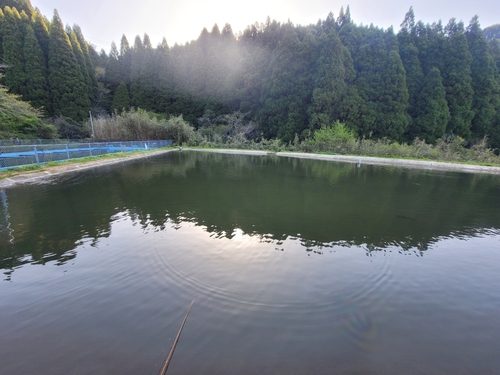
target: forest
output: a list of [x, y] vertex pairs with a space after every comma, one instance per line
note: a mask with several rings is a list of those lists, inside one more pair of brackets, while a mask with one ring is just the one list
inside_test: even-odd
[[[89, 114], [101, 121], [135, 111], [143, 111], [156, 120], [181, 117], [202, 135], [217, 133], [218, 129], [226, 129], [235, 118], [245, 130], [244, 136], [255, 141], [276, 140], [290, 144], [308, 140], [318, 131], [327, 129], [339, 123], [359, 139], [385, 140], [408, 144], [420, 140], [432, 145], [441, 140], [459, 137], [467, 147], [485, 141], [490, 148], [500, 149], [500, 61], [499, 24], [482, 29], [477, 16], [473, 16], [467, 25], [453, 18], [446, 22], [427, 24], [416, 20], [412, 7], [403, 18], [399, 30], [380, 28], [374, 25], [357, 25], [351, 17], [349, 7], [307, 26], [278, 22], [267, 18], [266, 23], [255, 23], [236, 35], [229, 24], [202, 30], [198, 39], [182, 45], [169, 46], [165, 39], [155, 47], [146, 33], [130, 42], [125, 35], [106, 52], [87, 42], [78, 25], [64, 26], [56, 10], [50, 20], [26, 0], [0, 0], [0, 68], [2, 72], [0, 95], [0, 136], [83, 138], [89, 136], [88, 124]], [[20, 114], [5, 110], [7, 100], [29, 102]]]

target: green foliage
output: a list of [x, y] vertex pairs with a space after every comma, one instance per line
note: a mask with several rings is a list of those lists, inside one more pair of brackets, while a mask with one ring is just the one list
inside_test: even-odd
[[21, 137], [33, 137], [38, 133], [39, 128], [43, 127], [39, 112], [31, 107], [28, 103], [21, 101], [18, 96], [8, 93], [5, 88], [0, 87], [0, 138]]
[[464, 32], [464, 28], [462, 23], [457, 24], [453, 18], [446, 27], [447, 41], [445, 45], [444, 63], [441, 72], [443, 79], [443, 85], [446, 91], [446, 98], [450, 112], [451, 117], [447, 127], [447, 132], [466, 138], [470, 137], [471, 133], [471, 122], [474, 115], [472, 110], [473, 92], [470, 64], [471, 66], [472, 57], [469, 51], [467, 39]]
[[408, 131], [408, 139], [414, 139], [420, 137], [429, 143], [435, 143], [437, 139], [443, 137], [450, 118], [450, 114], [446, 100], [446, 93], [442, 83], [442, 79], [438, 68], [432, 68], [425, 78], [420, 92], [415, 104], [414, 115], [412, 123]]
[[355, 67], [358, 73], [356, 83], [360, 95], [362, 99], [361, 110], [361, 117], [359, 125], [359, 134], [369, 137], [381, 138], [385, 137], [396, 140], [400, 139], [409, 123], [409, 118], [406, 112], [408, 105], [408, 90], [406, 84], [405, 71], [397, 49], [397, 40], [391, 29], [386, 31], [371, 27], [363, 30], [364, 35], [360, 47], [354, 58]]
[[328, 126], [323, 125], [321, 129], [315, 131], [311, 139], [306, 140], [306, 144], [312, 149], [321, 152], [329, 151], [334, 152], [339, 152], [339, 148], [343, 148], [354, 142], [356, 140], [356, 136], [355, 132], [346, 127], [346, 125], [336, 120], [335, 124]]
[[357, 128], [360, 99], [356, 89], [353, 85], [355, 77], [353, 62], [347, 48], [343, 46], [334, 28], [331, 28], [328, 35], [324, 34], [319, 38], [322, 47], [318, 63], [312, 100], [312, 111], [310, 123], [310, 129], [317, 129], [336, 120], [343, 121], [349, 124], [350, 128]]
[[60, 116], [53, 119], [53, 125], [57, 131], [57, 132], [61, 138], [70, 139], [78, 139], [87, 138], [90, 136], [90, 132], [83, 128], [81, 124], [79, 124], [70, 118], [66, 118], [62, 116]]
[[471, 20], [466, 32], [470, 52], [474, 58], [471, 63], [471, 74], [473, 94], [472, 105], [472, 110], [474, 113], [471, 124], [471, 129], [472, 135], [478, 138], [482, 138], [486, 134], [492, 134], [495, 115], [497, 110], [500, 110], [500, 82], [496, 79], [497, 71], [495, 62], [489, 51], [488, 45], [480, 27], [477, 16]]
[[123, 81], [118, 87], [113, 98], [113, 101], [111, 107], [112, 112], [120, 112], [124, 110], [129, 110], [130, 106], [130, 100], [127, 88], [125, 83]]
[[311, 101], [313, 91], [311, 62], [316, 60], [316, 42], [310, 33], [306, 33], [301, 40], [297, 32], [293, 29], [292, 25], [287, 24], [284, 37], [279, 43], [273, 59], [274, 64], [269, 81], [264, 85], [261, 100], [264, 105], [258, 116], [259, 122], [267, 124], [263, 130], [265, 138], [277, 137], [286, 142], [293, 140], [295, 133], [301, 133], [307, 126], [309, 121], [307, 114], [308, 107]]
[[29, 24], [26, 29], [26, 33], [24, 41], [24, 48], [23, 50], [26, 61], [24, 69], [26, 74], [26, 81], [25, 83], [23, 99], [30, 101], [34, 107], [43, 109], [44, 108], [50, 107], [50, 100], [47, 81], [47, 70], [45, 66], [45, 61], [43, 52], [36, 38], [35, 33], [32, 27]]
[[176, 117], [171, 117], [165, 122], [166, 137], [162, 139], [169, 139], [173, 140], [175, 144], [182, 146], [184, 144], [189, 144], [190, 142], [195, 140], [196, 136], [194, 129], [183, 119], [182, 115]]
[[75, 55], [69, 38], [56, 10], [50, 27], [49, 54], [48, 68], [49, 72], [48, 79], [48, 83], [50, 88], [52, 101], [49, 113], [53, 116], [60, 116], [77, 121], [86, 118], [91, 106], [89, 98], [89, 88]]
[[[102, 50], [98, 52], [86, 42], [78, 25], [65, 29], [56, 11], [52, 23], [31, 7], [28, 0], [0, 0], [0, 57], [10, 65], [2, 82], [10, 90], [57, 119], [61, 133], [85, 135], [81, 125], [91, 109], [100, 119], [131, 105], [162, 116], [158, 120], [183, 115], [183, 119], [200, 127], [194, 142], [208, 145], [218, 143], [264, 147], [254, 141], [273, 142], [273, 138], [298, 149], [305, 139], [312, 140], [311, 133], [338, 121], [364, 138], [363, 145], [388, 139], [387, 148], [396, 147], [394, 142], [412, 142], [418, 138], [436, 144], [445, 134], [462, 136], [470, 146], [486, 135], [490, 146], [500, 148], [500, 47], [493, 37], [488, 43], [475, 17], [467, 29], [453, 19], [445, 26], [439, 22], [427, 25], [416, 19], [412, 7], [406, 15], [396, 36], [393, 30], [353, 24], [349, 9], [341, 9], [337, 20], [332, 13], [315, 25], [302, 26], [270, 20], [251, 25], [236, 39], [229, 24], [220, 30], [216, 24], [210, 32], [204, 29], [197, 40], [170, 48], [165, 39], [154, 49], [147, 34], [136, 37], [132, 46], [123, 35], [119, 47], [113, 42], [109, 54]], [[138, 129], [138, 134], [157, 134], [152, 130], [147, 127]], [[196, 122], [207, 113], [213, 113], [205, 124]], [[121, 136], [132, 137], [134, 127]], [[491, 36], [496, 28], [488, 28], [486, 34]], [[121, 134], [117, 127], [112, 133]]]
[[24, 90], [25, 79], [24, 66], [23, 43], [24, 39], [21, 16], [16, 8], [4, 7], [4, 16], [2, 24], [2, 29], [3, 39], [2, 43], [3, 49], [3, 62], [6, 66], [4, 81], [10, 92], [15, 94], [22, 95]]
[[17, 9], [19, 13], [23, 11], [28, 15], [31, 16], [34, 12], [34, 10], [30, 2], [30, 0], [0, 0], [0, 8], [8, 7]]

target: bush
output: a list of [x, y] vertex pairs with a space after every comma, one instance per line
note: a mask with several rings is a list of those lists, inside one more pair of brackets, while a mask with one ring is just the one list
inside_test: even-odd
[[[133, 108], [118, 114], [116, 111], [112, 117], [98, 117], [93, 121], [95, 138], [104, 140], [164, 140], [171, 139], [177, 144], [188, 143], [195, 141], [196, 137], [195, 131], [187, 122], [183, 120], [182, 115], [175, 117], [171, 117], [167, 120], [158, 115], [140, 109], [136, 110]], [[84, 127], [89, 130], [92, 125], [88, 121]]]
[[198, 144], [198, 139], [193, 127], [191, 126], [184, 120], [182, 115], [181, 115], [177, 117], [171, 117], [166, 121], [165, 126], [167, 136], [168, 137], [164, 139], [170, 139], [174, 141], [174, 143], [180, 146], [185, 143], [188, 144]]
[[313, 133], [312, 138], [310, 138], [305, 141], [307, 149], [314, 150], [321, 152], [331, 152], [346, 153], [352, 151], [356, 143], [356, 134], [342, 123], [337, 121], [331, 126], [322, 126], [321, 129], [317, 130]]

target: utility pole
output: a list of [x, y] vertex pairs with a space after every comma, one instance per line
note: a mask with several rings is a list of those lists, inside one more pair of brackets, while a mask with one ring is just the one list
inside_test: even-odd
[[91, 125], [92, 131], [92, 138], [95, 138], [94, 129], [93, 120], [92, 115], [90, 110], [89, 112]]

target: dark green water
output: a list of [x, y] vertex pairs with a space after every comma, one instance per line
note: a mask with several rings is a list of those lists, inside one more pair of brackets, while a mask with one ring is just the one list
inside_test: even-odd
[[196, 299], [167, 374], [495, 374], [499, 373], [500, 301], [500, 176], [493, 176], [391, 168], [263, 156], [240, 156], [194, 152], [175, 153], [166, 156], [64, 176], [51, 183], [18, 187], [1, 191], [0, 236], [0, 266], [4, 280], [0, 282], [0, 372], [8, 374], [156, 374], [192, 299]]

